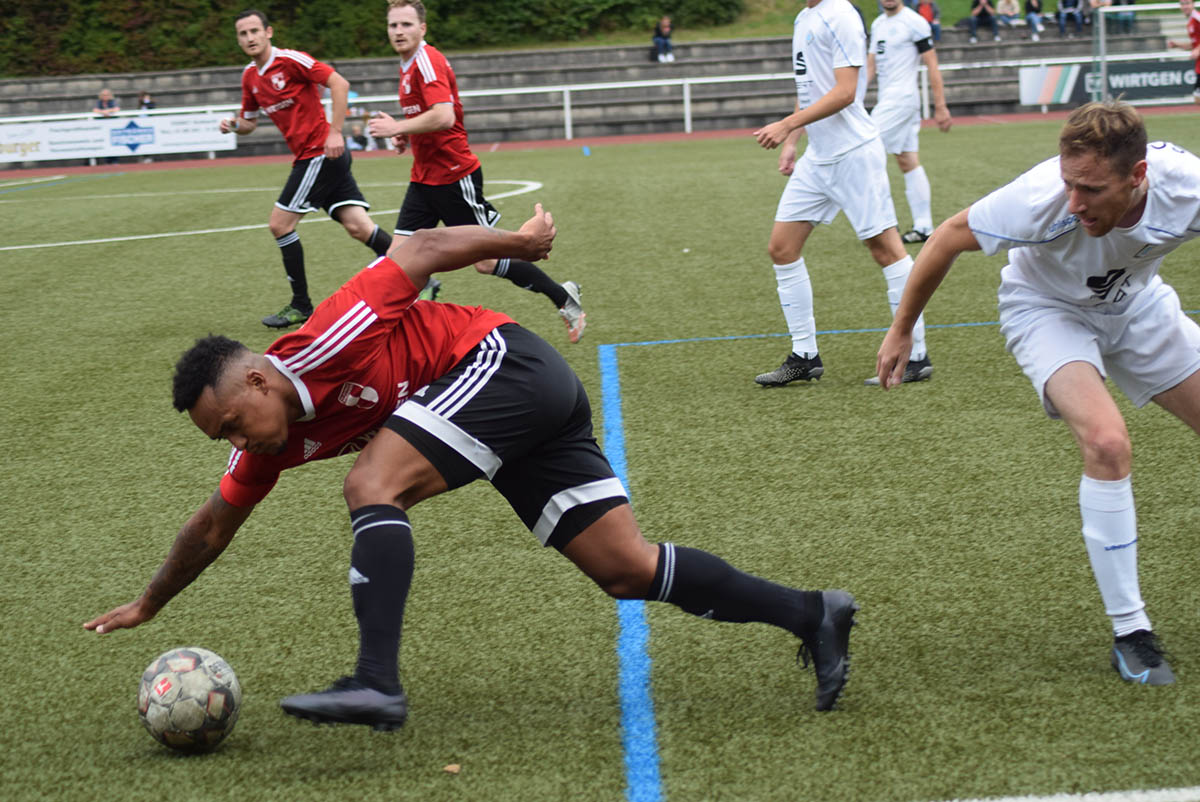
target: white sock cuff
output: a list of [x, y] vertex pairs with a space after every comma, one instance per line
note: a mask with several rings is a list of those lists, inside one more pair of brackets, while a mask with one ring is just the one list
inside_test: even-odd
[[913, 258], [906, 254], [902, 259], [892, 264], [882, 268], [885, 279], [889, 281], [906, 277], [911, 271], [913, 264]]
[[783, 265], [777, 264], [773, 265], [777, 278], [783, 278], [793, 277], [802, 278], [807, 278], [808, 274], [804, 257], [800, 257], [799, 259], [791, 263]]
[[917, 167], [903, 174], [906, 185], [909, 185], [916, 181], [928, 181], [926, 173], [922, 165], [918, 165]]
[[1130, 509], [1135, 505], [1132, 491], [1131, 474], [1119, 480], [1102, 480], [1084, 475], [1081, 479], [1079, 493], [1079, 503], [1081, 508], [1105, 512], [1118, 512]]

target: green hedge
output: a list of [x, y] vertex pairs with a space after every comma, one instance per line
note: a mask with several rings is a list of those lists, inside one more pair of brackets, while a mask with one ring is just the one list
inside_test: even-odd
[[[249, 5], [246, 0], [42, 0], [35, 3], [0, 3], [18, 7], [3, 12], [8, 24], [0, 28], [0, 75], [11, 77], [185, 69], [236, 64], [244, 58], [233, 37], [233, 18]], [[426, 0], [430, 42], [450, 50], [528, 45], [540, 42], [580, 40], [590, 34], [614, 30], [644, 28], [648, 33], [661, 13], [670, 13], [678, 27], [704, 27], [733, 22], [744, 9], [743, 0], [503, 0]], [[386, 0], [308, 0], [304, 2], [261, 2], [256, 6], [268, 14], [279, 44], [309, 52], [323, 60], [392, 55], [385, 34]]]

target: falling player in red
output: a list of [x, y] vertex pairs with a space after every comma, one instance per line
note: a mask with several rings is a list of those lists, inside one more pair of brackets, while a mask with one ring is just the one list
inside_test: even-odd
[[[402, 59], [400, 97], [403, 120], [380, 112], [368, 123], [373, 137], [389, 137], [401, 155], [411, 148], [413, 159], [410, 182], [393, 232], [394, 236], [410, 236], [416, 230], [436, 227], [440, 221], [448, 226], [467, 225], [495, 226], [501, 215], [484, 196], [482, 166], [469, 147], [455, 73], [442, 53], [424, 41], [426, 11], [420, 0], [390, 0], [387, 18], [389, 40]], [[506, 278], [518, 286], [546, 295], [554, 304], [567, 327], [570, 342], [579, 342], [587, 321], [580, 303], [579, 287], [573, 280], [558, 284], [539, 267], [527, 261], [511, 259], [488, 260], [475, 264], [478, 271]]]
[[1180, 8], [1186, 19], [1186, 30], [1189, 37], [1189, 42], [1180, 42], [1169, 39], [1167, 43], [1168, 48], [1188, 49], [1194, 64], [1193, 74], [1197, 76], [1193, 94], [1193, 101], [1200, 105], [1200, 12], [1195, 9], [1193, 0], [1180, 0]]
[[[259, 111], [268, 115], [284, 137], [295, 158], [291, 174], [270, 215], [268, 226], [280, 249], [287, 278], [291, 284], [292, 300], [278, 313], [264, 318], [262, 322], [271, 328], [285, 328], [305, 321], [313, 310], [307, 286], [303, 251], [296, 227], [303, 215], [322, 207], [356, 239], [363, 242], [378, 255], [386, 254], [392, 237], [373, 222], [365, 211], [368, 207], [351, 173], [351, 157], [341, 132], [347, 108], [349, 83], [329, 66], [300, 51], [277, 48], [272, 45], [273, 30], [262, 11], [247, 10], [235, 20], [238, 43], [252, 61], [242, 73], [242, 102], [239, 117], [220, 120], [220, 132], [247, 135], [256, 130]], [[331, 99], [332, 123], [326, 119], [318, 86], [328, 87]]]
[[398, 656], [404, 609], [415, 565], [413, 527], [405, 511], [423, 500], [483, 478], [491, 482], [541, 544], [555, 548], [612, 597], [669, 602], [694, 615], [719, 621], [770, 623], [798, 636], [817, 673], [816, 709], [832, 710], [847, 680], [849, 637], [857, 604], [846, 591], [802, 591], [743, 573], [710, 553], [669, 543], [650, 544], [641, 533], [621, 483], [595, 440], [587, 392], [564, 358], [548, 343], [496, 311], [417, 300], [430, 275], [492, 258], [545, 259], [556, 234], [553, 219], [540, 205], [516, 233], [476, 226], [419, 230], [361, 271], [321, 305], [299, 330], [282, 336], [261, 355], [228, 338], [211, 335], [196, 342], [176, 364], [174, 402], [207, 436], [233, 444], [231, 460], [219, 487], [184, 524], [160, 569], [137, 599], [86, 622], [83, 627], [101, 634], [138, 625], [150, 619], [220, 555], [283, 470], [311, 461], [361, 450], [342, 486], [354, 534], [348, 582], [360, 632], [356, 670], [324, 691], [283, 698], [283, 711], [312, 721], [363, 724], [383, 731], [399, 728], [407, 717], [407, 700], [399, 679]]

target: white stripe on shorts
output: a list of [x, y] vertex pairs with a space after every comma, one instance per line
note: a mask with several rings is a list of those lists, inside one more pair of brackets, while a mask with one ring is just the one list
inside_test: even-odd
[[574, 508], [588, 503], [618, 496], [627, 498], [627, 494], [619, 479], [612, 477], [565, 489], [551, 497], [543, 509], [540, 517], [532, 531], [542, 545], [545, 545], [564, 514]]
[[308, 196], [320, 172], [322, 164], [325, 158], [323, 154], [312, 158], [307, 166], [299, 187], [296, 192], [288, 201], [288, 205], [284, 209], [298, 213], [316, 210], [308, 202]]
[[446, 418], [450, 418], [484, 388], [490, 379], [500, 367], [507, 349], [506, 341], [493, 329], [479, 345], [475, 359], [450, 386], [428, 405], [429, 411]]
[[491, 227], [485, 207], [478, 199], [476, 195], [474, 182], [469, 174], [459, 180], [460, 189], [464, 200], [473, 211], [475, 217], [478, 224], [485, 227]]
[[408, 402], [402, 404], [393, 414], [402, 419], [407, 420], [440, 440], [465, 459], [473, 464], [491, 480], [502, 465], [501, 460], [488, 446], [450, 421], [432, 412], [420, 404]]

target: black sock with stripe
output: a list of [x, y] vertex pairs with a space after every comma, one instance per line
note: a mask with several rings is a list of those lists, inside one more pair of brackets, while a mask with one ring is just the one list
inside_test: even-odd
[[392, 505], [369, 505], [350, 512], [354, 543], [351, 554], [350, 583], [354, 611], [358, 621], [360, 642], [355, 677], [367, 685], [389, 694], [400, 693], [398, 656], [405, 604], [413, 573], [415, 553], [410, 524], [404, 511]]
[[568, 295], [565, 289], [537, 266], [529, 262], [515, 259], [503, 258], [498, 261], [493, 275], [507, 279], [521, 288], [547, 295], [557, 308], [562, 308], [568, 300]]
[[762, 622], [777, 626], [796, 634], [811, 632], [819, 623], [825, 609], [820, 591], [804, 591], [780, 585], [735, 569], [721, 558], [703, 551], [661, 542], [656, 573], [647, 595], [647, 600], [669, 602], [694, 615], [726, 622]]
[[311, 314], [313, 306], [308, 294], [305, 269], [303, 249], [298, 235], [294, 230], [276, 239], [281, 252], [284, 267], [287, 278], [291, 285], [293, 298], [290, 304], [303, 312]]
[[371, 235], [367, 240], [365, 244], [374, 251], [377, 256], [385, 256], [392, 243], [392, 236], [376, 225]]

